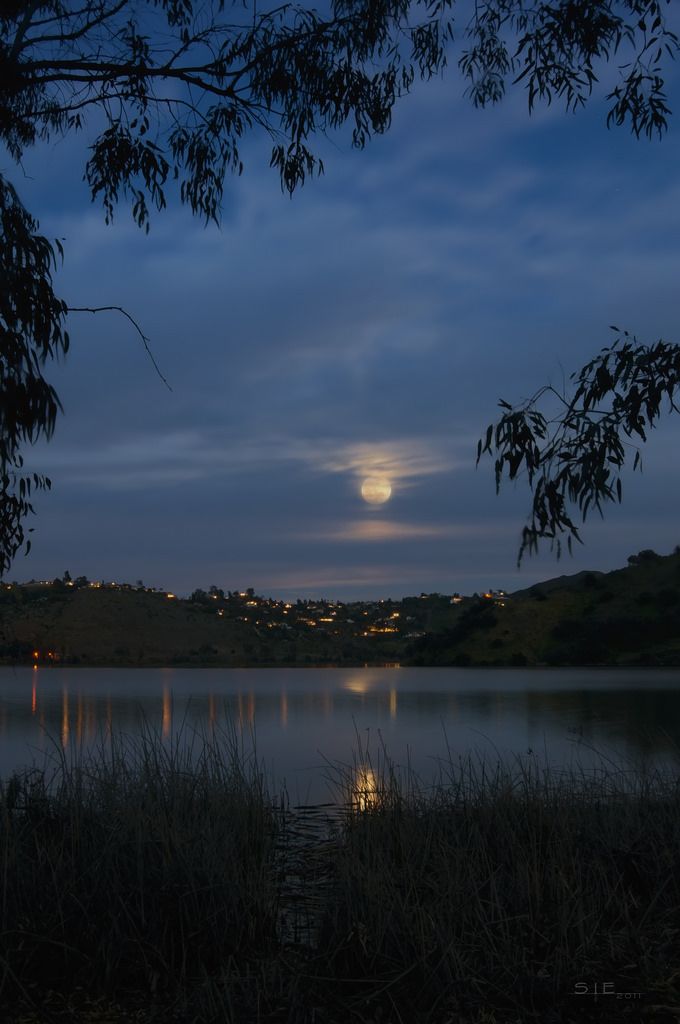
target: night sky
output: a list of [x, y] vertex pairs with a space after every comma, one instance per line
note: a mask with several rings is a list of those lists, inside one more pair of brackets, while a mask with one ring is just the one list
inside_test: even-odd
[[[56, 279], [57, 292], [73, 305], [121, 304], [141, 323], [172, 393], [161, 382], [132, 327], [116, 313], [71, 316], [71, 354], [50, 373], [65, 408], [52, 441], [32, 449], [26, 464], [53, 477], [53, 490], [38, 497], [32, 554], [17, 557], [8, 579], [50, 578], [63, 573], [167, 587], [181, 594], [213, 584], [283, 597], [376, 598], [435, 591], [470, 593], [490, 586], [513, 590], [561, 573], [620, 567], [631, 553], [650, 546], [664, 554], [680, 543], [677, 426], [669, 417], [643, 452], [643, 473], [626, 477], [623, 504], [586, 523], [583, 548], [557, 563], [548, 551], [516, 568], [517, 546], [530, 502], [526, 485], [495, 492], [491, 459], [475, 469], [476, 442], [503, 397], [514, 403], [548, 381], [557, 385], [612, 339], [609, 324], [626, 328], [643, 341], [678, 340], [680, 227], [680, 78], [669, 83], [670, 106], [678, 113], [663, 141], [637, 141], [624, 129], [607, 130], [602, 92], [577, 116], [555, 106], [527, 114], [525, 96], [515, 91], [499, 108], [472, 110], [454, 66], [444, 79], [420, 86], [395, 111], [392, 129], [358, 153], [344, 134], [316, 141], [327, 170], [290, 199], [282, 195], [265, 140], [253, 138], [243, 146], [245, 174], [227, 182], [222, 225], [205, 227], [173, 198], [145, 236], [122, 205], [108, 228], [82, 180], [88, 133], [28, 153], [19, 173], [6, 156], [2, 166], [47, 236], [63, 238], [67, 257]], [[361, 497], [365, 479], [378, 479], [376, 497], [391, 496], [380, 505]]]

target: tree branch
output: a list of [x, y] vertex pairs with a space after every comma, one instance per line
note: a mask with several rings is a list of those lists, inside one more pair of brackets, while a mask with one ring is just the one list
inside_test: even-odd
[[173, 389], [166, 378], [161, 371], [150, 348], [149, 339], [143, 332], [140, 326], [130, 313], [123, 308], [117, 305], [108, 305], [110, 306], [92, 307], [81, 307], [67, 306], [67, 313], [78, 312], [86, 312], [94, 314], [106, 311], [117, 311], [126, 317], [133, 326], [139, 335], [141, 339], [148, 356], [151, 361], [158, 376], [171, 393]]

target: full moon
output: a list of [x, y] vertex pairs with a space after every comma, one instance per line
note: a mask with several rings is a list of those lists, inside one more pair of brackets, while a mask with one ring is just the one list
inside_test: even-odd
[[390, 483], [385, 477], [369, 477], [363, 481], [361, 488], [361, 494], [364, 500], [370, 504], [382, 504], [388, 501], [392, 493], [392, 488]]

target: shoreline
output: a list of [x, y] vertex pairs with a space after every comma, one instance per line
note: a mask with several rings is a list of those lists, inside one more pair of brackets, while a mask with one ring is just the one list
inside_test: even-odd
[[31, 661], [8, 661], [0, 659], [0, 668], [27, 668], [39, 670], [113, 668], [124, 670], [173, 669], [195, 669], [200, 671], [212, 669], [260, 669], [275, 670], [336, 669], [431, 669], [455, 669], [469, 671], [485, 670], [542, 671], [571, 669], [578, 670], [633, 670], [638, 669], [648, 671], [680, 668], [680, 658], [676, 661], [661, 662], [633, 661], [620, 662], [570, 663], [538, 662], [521, 665], [495, 662], [481, 662], [468, 664], [418, 663], [406, 661], [367, 662], [363, 661], [309, 662], [300, 663], [278, 662], [247, 662], [217, 661], [213, 662], [171, 661], [127, 662], [108, 660], [83, 662], [75, 661], [44, 662], [37, 664]]

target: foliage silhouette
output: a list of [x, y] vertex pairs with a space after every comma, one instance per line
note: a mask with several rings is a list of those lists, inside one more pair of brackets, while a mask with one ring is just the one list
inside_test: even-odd
[[[626, 54], [617, 83], [608, 96], [607, 124], [628, 126], [638, 137], [664, 133], [669, 112], [664, 91], [664, 62], [676, 55], [679, 40], [665, 25], [663, 0], [550, 0], [528, 8], [523, 0], [333, 0], [326, 15], [296, 3], [260, 10], [255, 2], [168, 0], [7, 0], [0, 9], [0, 141], [17, 165], [27, 147], [95, 125], [97, 130], [84, 171], [93, 199], [102, 203], [107, 223], [120, 200], [129, 201], [135, 222], [148, 232], [151, 212], [165, 209], [168, 189], [177, 188], [180, 200], [206, 221], [218, 221], [226, 174], [243, 172], [240, 145], [248, 132], [263, 131], [272, 141], [270, 164], [279, 174], [282, 189], [290, 194], [324, 166], [309, 144], [314, 135], [349, 125], [353, 144], [361, 149], [373, 135], [389, 129], [393, 107], [418, 78], [428, 79], [444, 71], [451, 48], [461, 38], [458, 65], [472, 102], [479, 107], [500, 101], [509, 82], [526, 89], [529, 106], [558, 99], [572, 111], [586, 104], [598, 79], [598, 66]], [[0, 176], [0, 268], [4, 282], [0, 302], [2, 412], [0, 422], [0, 572], [6, 571], [25, 538], [23, 522], [31, 512], [31, 489], [49, 487], [46, 477], [22, 475], [21, 445], [52, 434], [60, 401], [42, 374], [46, 363], [68, 351], [65, 319], [70, 307], [53, 293], [51, 274], [61, 249], [44, 239], [8, 180]], [[460, 14], [463, 28], [454, 36], [454, 18]]]
[[[581, 540], [576, 518], [585, 521], [592, 508], [603, 514], [603, 503], [622, 501], [622, 470], [633, 452], [633, 469], [642, 468], [638, 441], [644, 442], [662, 415], [665, 401], [669, 411], [677, 412], [676, 397], [680, 382], [680, 346], [660, 341], [649, 347], [615, 326], [616, 340], [571, 377], [573, 392], [570, 397], [550, 386], [543, 387], [527, 401], [514, 407], [504, 399], [498, 403], [504, 411], [498, 422], [489, 426], [477, 446], [477, 463], [485, 453], [494, 454], [497, 493], [505, 474], [512, 481], [524, 475], [533, 493], [529, 523], [524, 527], [518, 557], [518, 565], [526, 551], [536, 551], [540, 539], [547, 538], [560, 557], [564, 535], [570, 552], [574, 540]], [[654, 551], [645, 551], [628, 559], [635, 563], [659, 557]]]

